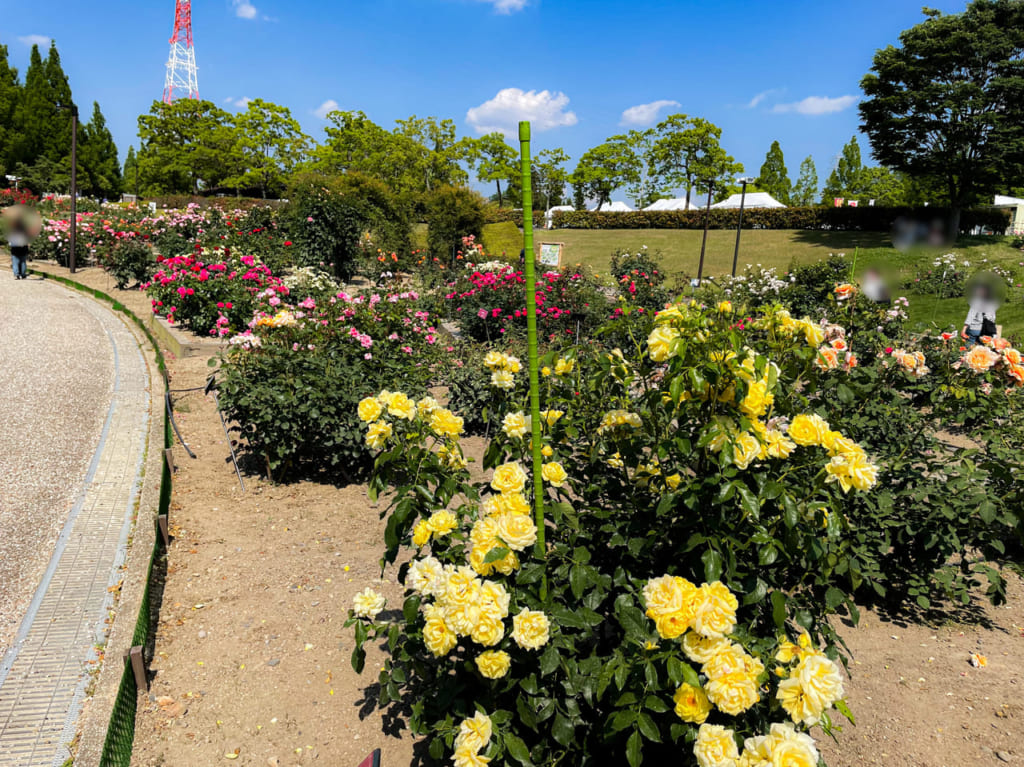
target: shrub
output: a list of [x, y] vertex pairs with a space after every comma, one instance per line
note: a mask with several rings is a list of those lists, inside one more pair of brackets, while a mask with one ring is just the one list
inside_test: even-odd
[[672, 292], [665, 287], [666, 277], [662, 267], [660, 253], [648, 251], [645, 245], [640, 251], [632, 252], [620, 249], [611, 256], [610, 270], [617, 283], [621, 295], [632, 304], [653, 310], [661, 309], [672, 297]]
[[5, 188], [0, 190], [0, 208], [7, 207], [14, 205], [33, 205], [39, 202], [39, 198], [28, 189], [24, 187], [17, 189]]
[[[519, 268], [496, 261], [468, 268], [445, 288], [446, 316], [459, 322], [462, 330], [467, 336], [478, 341], [497, 341], [508, 336], [520, 335], [526, 330], [527, 316], [525, 301], [525, 275]], [[587, 337], [608, 317], [608, 301], [600, 291], [600, 286], [586, 270], [566, 269], [561, 271], [540, 272], [536, 275], [538, 333], [549, 341], [563, 343], [580, 335]]]
[[132, 238], [120, 239], [106, 255], [104, 265], [114, 278], [118, 288], [122, 289], [145, 282], [150, 279], [156, 268], [156, 259], [150, 246], [143, 240]]
[[[769, 209], [744, 209], [744, 228], [759, 229], [827, 229], [889, 232], [897, 218], [925, 217], [929, 220], [946, 216], [948, 212], [940, 208], [915, 209], [869, 206], [852, 208], [817, 207]], [[555, 228], [586, 229], [699, 229], [704, 227], [705, 210], [695, 211], [640, 211], [617, 213], [582, 211], [555, 212], [553, 220]], [[961, 231], [969, 231], [978, 225], [998, 231], [1006, 230], [1008, 222], [1006, 211], [986, 208], [963, 211], [960, 224]], [[738, 209], [712, 209], [708, 221], [709, 229], [734, 229], [738, 222]]]
[[344, 291], [319, 302], [310, 297], [288, 304], [279, 292], [267, 291], [258, 305], [249, 330], [230, 339], [228, 351], [221, 361], [219, 388], [223, 410], [233, 420], [269, 477], [279, 481], [297, 474], [313, 474], [351, 482], [368, 469], [373, 457], [364, 440], [354, 405], [369, 392], [385, 387], [399, 387], [422, 395], [433, 374], [433, 365], [445, 352], [428, 314], [421, 310], [415, 292], [350, 297]]
[[484, 220], [483, 214], [484, 200], [479, 194], [467, 188], [444, 186], [427, 193], [425, 201], [428, 229], [428, 244], [430, 255], [443, 263], [452, 264], [463, 237], [471, 235], [480, 238]]

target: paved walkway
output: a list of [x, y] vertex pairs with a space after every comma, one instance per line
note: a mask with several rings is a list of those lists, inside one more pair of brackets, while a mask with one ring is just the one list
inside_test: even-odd
[[16, 282], [8, 270], [0, 271], [0, 710], [0, 767], [57, 767], [66, 760], [88, 681], [106, 632], [106, 622], [118, 581], [141, 478], [150, 406], [148, 370], [135, 338], [122, 319], [95, 301], [58, 285], [33, 278]]

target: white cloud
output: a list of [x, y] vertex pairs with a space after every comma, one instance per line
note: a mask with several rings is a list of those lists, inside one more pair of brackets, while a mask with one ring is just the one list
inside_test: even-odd
[[313, 111], [314, 115], [321, 119], [325, 119], [330, 112], [336, 111], [339, 109], [339, 105], [337, 101], [333, 99], [328, 99], [321, 104], [318, 108]]
[[499, 91], [495, 97], [467, 111], [466, 120], [479, 134], [498, 132], [516, 136], [519, 120], [530, 120], [533, 129], [539, 132], [559, 127], [574, 126], [578, 121], [576, 113], [565, 110], [570, 100], [564, 93], [548, 91], [524, 91], [518, 88], [506, 88]]
[[746, 106], [749, 110], [755, 108], [761, 104], [768, 96], [784, 92], [780, 89], [769, 89], [759, 93], [749, 101]]
[[22, 36], [18, 38], [20, 42], [29, 47], [36, 45], [42, 48], [50, 46], [51, 38], [43, 35], [31, 34], [30, 35]]
[[657, 100], [650, 103], [633, 106], [623, 111], [620, 123], [623, 126], [640, 126], [645, 127], [653, 124], [657, 119], [661, 110], [670, 107], [676, 107], [681, 106], [679, 102], [672, 100]]
[[812, 96], [797, 102], [782, 104], [777, 104], [773, 107], [773, 111], [779, 113], [795, 112], [799, 114], [814, 116], [835, 113], [847, 109], [857, 103], [859, 97], [852, 95], [846, 95], [838, 97], [826, 97]]
[[259, 16], [259, 12], [255, 6], [248, 0], [232, 0], [232, 4], [235, 9], [235, 15], [240, 18], [250, 20], [254, 20]]
[[528, 4], [529, 0], [477, 0], [488, 3], [494, 6], [495, 12], [507, 15], [525, 8]]
[[253, 99], [249, 97], [243, 97], [235, 99], [234, 97], [228, 97], [225, 101], [225, 103], [231, 104], [231, 105], [244, 110]]

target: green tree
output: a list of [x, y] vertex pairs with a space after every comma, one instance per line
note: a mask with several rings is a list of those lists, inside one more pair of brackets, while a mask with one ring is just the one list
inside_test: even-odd
[[835, 168], [831, 172], [822, 191], [822, 200], [824, 204], [831, 205], [835, 197], [846, 197], [856, 193], [859, 188], [859, 176], [863, 168], [860, 149], [855, 135], [844, 147]]
[[83, 139], [80, 152], [81, 164], [84, 170], [84, 177], [78, 182], [84, 194], [102, 198], [113, 199], [120, 195], [122, 184], [122, 177], [117, 148], [98, 103], [94, 102], [93, 114], [89, 122], [83, 129]]
[[137, 194], [138, 169], [139, 169], [136, 155], [134, 145], [130, 145], [125, 161], [122, 175], [124, 188], [129, 189], [131, 194]]
[[799, 176], [791, 195], [792, 204], [805, 207], [813, 205], [818, 193], [818, 178], [814, 161], [812, 156], [808, 156], [801, 162]]
[[980, 197], [1005, 186], [1024, 166], [1024, 70], [1021, 65], [1024, 48], [1024, 3], [1019, 0], [973, 0], [962, 14], [945, 15], [929, 8], [924, 11], [927, 20], [899, 34], [899, 44], [876, 51], [871, 70], [860, 83], [866, 97], [859, 108], [863, 128], [871, 142], [874, 156], [884, 165], [917, 177], [941, 182], [953, 214], [948, 226], [951, 238], [958, 234], [960, 210]]
[[415, 141], [417, 161], [415, 172], [422, 176], [423, 191], [429, 191], [440, 186], [449, 185], [453, 186], [464, 185], [468, 180], [468, 175], [459, 164], [459, 160], [463, 158], [464, 144], [456, 139], [456, 125], [450, 118], [439, 121], [434, 117], [420, 118], [414, 115], [405, 120], [397, 120], [395, 133]]
[[570, 158], [562, 148], [543, 149], [537, 155], [534, 168], [538, 178], [537, 192], [545, 199], [545, 210], [562, 203], [565, 187], [570, 177], [565, 167]]
[[259, 189], [263, 198], [267, 197], [268, 191], [278, 195], [283, 189], [288, 177], [305, 158], [310, 142], [288, 108], [258, 99], [249, 102], [245, 111], [235, 116], [233, 123], [234, 149], [240, 159], [239, 172], [223, 181], [228, 186]]
[[692, 190], [706, 191], [709, 183], [720, 187], [719, 182], [731, 175], [742, 171], [742, 166], [724, 151], [720, 144], [721, 128], [702, 118], [691, 118], [684, 114], [668, 115], [656, 128], [657, 138], [653, 152], [659, 175], [673, 188], [683, 188], [689, 205]]
[[425, 198], [428, 228], [428, 244], [431, 254], [445, 262], [453, 259], [455, 252], [460, 246], [462, 237], [473, 235], [480, 238], [484, 221], [484, 200], [479, 194], [465, 187], [451, 187], [445, 186], [431, 191]]
[[791, 185], [780, 144], [776, 139], [772, 144], [760, 169], [759, 175], [756, 182], [759, 188], [768, 193], [778, 201], [788, 205], [791, 203]]
[[903, 206], [911, 203], [911, 195], [904, 175], [883, 167], [867, 167], [862, 169], [858, 177], [856, 189], [850, 191], [850, 196], [866, 202], [873, 199], [878, 206]]
[[141, 147], [137, 157], [145, 191], [149, 193], [197, 193], [202, 189], [216, 188], [233, 175], [238, 168], [238, 159], [234, 152], [234, 134], [229, 115], [209, 101], [181, 99], [169, 104], [155, 100], [149, 114], [139, 117], [139, 135]]
[[518, 155], [514, 149], [507, 144], [502, 133], [494, 132], [466, 142], [466, 161], [476, 172], [479, 182], [496, 182], [499, 208], [504, 204], [501, 186], [502, 181], [510, 182], [519, 171]]
[[611, 201], [611, 195], [617, 189], [630, 184], [638, 184], [636, 159], [631, 149], [625, 141], [614, 138], [606, 142], [587, 150], [581, 157], [570, 179], [574, 185], [579, 187], [584, 198], [596, 201], [597, 208]]
[[44, 153], [47, 142], [45, 137], [48, 127], [55, 118], [56, 111], [46, 75], [45, 66], [37, 45], [33, 45], [23, 87], [15, 109], [13, 121], [13, 136], [9, 146], [8, 164], [12, 166], [19, 165], [31, 165]]
[[635, 203], [637, 208], [643, 208], [665, 192], [665, 178], [655, 152], [658, 136], [654, 128], [650, 128], [642, 131], [631, 130], [626, 134], [613, 137], [608, 142], [617, 146], [623, 162], [629, 166], [625, 174], [628, 181], [627, 191]]
[[7, 46], [0, 45], [0, 172], [6, 172], [8, 168], [13, 168], [11, 150], [16, 139], [17, 133], [14, 121], [21, 94], [21, 89], [18, 77], [18, 71], [9, 65]]
[[[42, 138], [42, 153], [52, 160], [58, 162], [70, 155], [72, 115], [69, 108], [73, 101], [72, 92], [66, 75], [63, 70], [60, 56], [55, 43], [52, 41], [44, 67], [47, 94], [50, 100], [50, 119], [44, 123]], [[81, 141], [84, 136], [80, 133], [77, 139]], [[66, 108], [56, 109], [57, 104]], [[78, 128], [82, 129], [82, 121]]]

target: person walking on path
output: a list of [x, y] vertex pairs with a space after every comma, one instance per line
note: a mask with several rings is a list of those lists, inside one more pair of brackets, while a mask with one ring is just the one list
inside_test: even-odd
[[998, 305], [994, 297], [991, 286], [984, 282], [980, 282], [971, 289], [969, 296], [969, 310], [960, 336], [971, 345], [976, 345], [983, 336], [994, 337], [997, 331], [995, 323]]
[[27, 266], [29, 239], [26, 223], [23, 216], [15, 216], [9, 221], [7, 236], [11, 256], [12, 268], [16, 280], [26, 279], [27, 274]]

